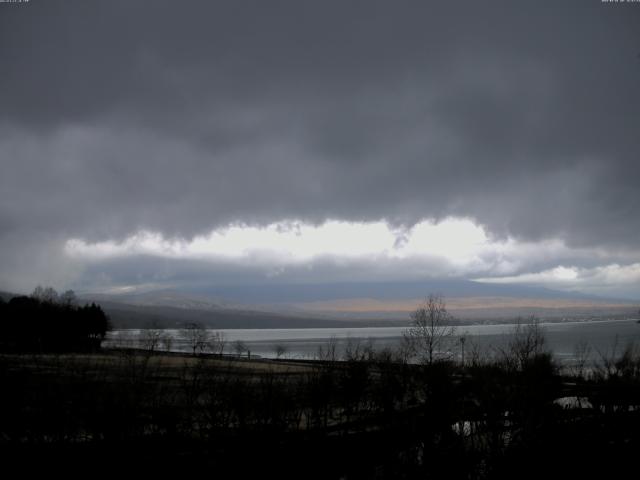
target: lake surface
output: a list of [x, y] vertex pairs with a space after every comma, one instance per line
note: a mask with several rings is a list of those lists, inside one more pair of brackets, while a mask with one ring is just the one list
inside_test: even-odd
[[[227, 343], [225, 352], [233, 353], [233, 342], [239, 340], [243, 342], [251, 354], [267, 358], [276, 358], [276, 346], [281, 346], [285, 352], [283, 356], [287, 358], [315, 358], [320, 347], [326, 347], [330, 341], [335, 342], [338, 355], [342, 354], [348, 342], [370, 342], [375, 349], [398, 348], [408, 327], [372, 327], [370, 328], [323, 328], [301, 329], [233, 329], [211, 330], [210, 332], [222, 332]], [[569, 363], [575, 358], [577, 345], [582, 343], [590, 346], [590, 359], [597, 359], [601, 355], [619, 354], [631, 341], [640, 346], [640, 324], [634, 319], [625, 320], [549, 323], [540, 323], [547, 344], [558, 360], [564, 363]], [[452, 342], [455, 350], [459, 349], [460, 343], [459, 339], [463, 334], [467, 339], [465, 346], [468, 353], [474, 344], [483, 352], [504, 347], [511, 337], [516, 326], [512, 323], [500, 325], [474, 325], [457, 327]], [[144, 330], [129, 329], [110, 331], [104, 345], [114, 347], [141, 347], [145, 334]], [[172, 338], [171, 351], [182, 352], [190, 352], [190, 347], [179, 329], [170, 329], [163, 332]]]

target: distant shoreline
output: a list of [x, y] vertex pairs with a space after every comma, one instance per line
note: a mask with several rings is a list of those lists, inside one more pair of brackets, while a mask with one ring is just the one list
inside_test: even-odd
[[[354, 322], [343, 322], [349, 324], [345, 326], [310, 326], [288, 327], [268, 327], [254, 326], [248, 327], [244, 326], [234, 327], [214, 327], [203, 325], [206, 330], [266, 330], [275, 331], [280, 330], [284, 331], [299, 330], [328, 330], [343, 329], [347, 330], [358, 329], [374, 329], [411, 327], [411, 322], [393, 321], [389, 321], [382, 325], [378, 325], [363, 321], [361, 325], [353, 325]], [[640, 322], [640, 318], [626, 318], [590, 319], [545, 319], [540, 319], [540, 326], [550, 325], [565, 324], [603, 323], [622, 322]], [[498, 321], [494, 322], [472, 322], [474, 321], [447, 324], [456, 327], [483, 326], [515, 326], [519, 323], [512, 320], [502, 322]], [[171, 326], [171, 327], [147, 325], [140, 327], [116, 327], [111, 331], [128, 331], [151, 330], [155, 329], [162, 330], [180, 330], [180, 326]], [[527, 319], [523, 317], [521, 323], [525, 323]]]

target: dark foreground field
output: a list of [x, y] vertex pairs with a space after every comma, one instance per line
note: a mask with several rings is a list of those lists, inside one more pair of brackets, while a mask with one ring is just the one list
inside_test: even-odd
[[361, 354], [339, 362], [294, 362], [151, 353], [127, 350], [87, 354], [6, 354], [0, 357], [0, 460], [5, 469], [16, 467], [23, 477], [30, 473], [96, 474], [187, 475], [227, 478], [546, 478], [552, 477], [587, 478], [634, 474], [640, 443], [640, 361], [630, 351], [590, 372], [575, 371], [573, 376], [561, 375], [548, 354], [468, 362], [464, 367], [444, 362], [422, 365], [407, 364], [384, 354]]

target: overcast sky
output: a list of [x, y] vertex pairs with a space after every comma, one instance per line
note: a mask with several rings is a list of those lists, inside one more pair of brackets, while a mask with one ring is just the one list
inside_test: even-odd
[[30, 292], [37, 283], [80, 289], [108, 289], [136, 285], [238, 284], [268, 282], [322, 282], [453, 277], [505, 283], [525, 283], [640, 299], [640, 3], [604, 3], [599, 0], [563, 1], [242, 1], [32, 0], [26, 3], [0, 3], [0, 289]]

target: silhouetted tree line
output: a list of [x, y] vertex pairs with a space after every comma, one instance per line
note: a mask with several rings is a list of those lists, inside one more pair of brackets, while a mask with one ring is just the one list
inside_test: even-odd
[[99, 355], [2, 356], [0, 379], [5, 393], [0, 398], [0, 436], [7, 452], [23, 451], [33, 458], [29, 445], [62, 455], [80, 448], [103, 455], [129, 455], [129, 449], [149, 456], [128, 459], [147, 471], [162, 473], [175, 461], [184, 467], [186, 454], [197, 473], [234, 474], [241, 468], [242, 477], [268, 472], [282, 478], [503, 478], [587, 477], [611, 474], [633, 463], [640, 441], [640, 354], [630, 349], [584, 376], [562, 374], [534, 327], [527, 327], [515, 335], [509, 347], [493, 355], [473, 356], [465, 365], [448, 359], [416, 364], [405, 362], [395, 351], [377, 351], [354, 339], [342, 359], [295, 362], [283, 367], [277, 362], [262, 362], [258, 369], [245, 359], [149, 353], [123, 350]]
[[73, 292], [69, 290], [60, 295], [52, 288], [37, 287], [31, 296], [19, 296], [11, 298], [8, 302], [0, 299], [0, 347], [3, 351], [26, 352], [94, 351], [99, 349], [109, 327], [109, 319], [100, 306], [94, 304], [79, 306]]
[[[407, 338], [419, 340], [405, 349], [376, 350], [371, 343], [351, 339], [339, 359], [333, 341], [324, 346], [315, 361], [253, 362], [237, 357], [160, 354], [151, 346], [146, 352], [123, 349], [98, 355], [0, 355], [0, 382], [5, 388], [0, 400], [0, 454], [21, 465], [32, 465], [34, 458], [46, 457], [42, 463], [71, 461], [77, 468], [94, 466], [104, 458], [119, 458], [117, 465], [134, 465], [142, 474], [211, 474], [244, 478], [258, 475], [281, 478], [478, 478], [614, 478], [635, 464], [640, 438], [640, 351], [632, 345], [619, 354], [604, 355], [596, 366], [563, 374], [545, 343], [544, 332], [534, 319], [517, 327], [506, 346], [498, 350], [481, 352], [468, 342], [465, 359], [453, 355], [454, 346], [436, 328], [443, 306], [433, 302], [437, 315]], [[102, 469], [114, 463], [101, 461]]]

